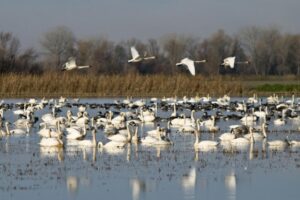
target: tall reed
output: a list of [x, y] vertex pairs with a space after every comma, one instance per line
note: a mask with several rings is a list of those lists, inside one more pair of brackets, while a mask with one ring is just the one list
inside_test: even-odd
[[201, 75], [193, 76], [179, 74], [175, 76], [159, 74], [151, 75], [128, 74], [122, 75], [106, 75], [84, 74], [66, 72], [58, 73], [53, 72], [40, 75], [22, 74], [0, 74], [0, 96], [2, 97], [56, 97], [60, 96], [81, 97], [115, 97], [126, 96], [149, 97], [155, 96], [159, 97], [168, 96], [191, 96], [202, 95], [221, 96], [225, 94], [237, 96], [252, 94], [254, 88], [244, 86], [243, 77], [217, 76], [210, 76], [206, 77]]

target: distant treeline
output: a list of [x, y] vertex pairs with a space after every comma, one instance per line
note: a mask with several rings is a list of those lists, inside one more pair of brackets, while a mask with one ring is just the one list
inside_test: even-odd
[[[75, 57], [78, 64], [90, 65], [94, 67], [80, 72], [80, 73], [103, 74], [128, 74], [132, 73], [149, 74], [155, 74], [159, 73], [166, 74], [189, 73], [186, 69], [174, 65], [183, 58], [188, 57], [195, 60], [206, 59], [208, 63], [196, 64], [196, 73], [205, 75], [228, 74], [281, 75], [291, 74], [298, 75], [300, 71], [300, 34], [293, 34], [283, 33], [276, 27], [270, 27], [264, 28], [253, 26], [241, 29], [237, 34], [231, 35], [226, 34], [222, 29], [206, 38], [173, 34], [170, 34], [158, 39], [150, 39], [147, 41], [141, 41], [134, 38], [127, 41], [115, 42], [101, 36], [94, 38], [76, 38], [73, 32], [67, 27], [63, 26], [55, 28], [41, 36], [40, 44], [42, 48], [41, 53], [33, 48], [29, 48], [21, 51], [21, 45], [19, 39], [9, 32], [0, 32], [0, 73], [22, 73], [41, 74], [51, 71], [59, 71], [64, 63], [71, 57]], [[141, 54], [147, 53], [156, 57], [156, 59], [134, 64], [127, 62], [131, 57], [130, 50], [130, 46], [135, 46]], [[224, 58], [230, 56], [236, 56], [236, 60], [244, 61], [249, 59], [250, 65], [238, 65], [233, 69], [226, 69], [220, 65]]]

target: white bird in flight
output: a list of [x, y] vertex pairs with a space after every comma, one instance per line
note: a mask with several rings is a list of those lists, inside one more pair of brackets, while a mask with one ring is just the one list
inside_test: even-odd
[[131, 50], [132, 59], [128, 60], [128, 63], [137, 63], [142, 61], [143, 60], [148, 60], [155, 59], [155, 56], [152, 56], [146, 57], [146, 53], [144, 56], [145, 57], [141, 57], [140, 55], [134, 46], [133, 47], [132, 45]]
[[235, 56], [233, 57], [228, 57], [224, 59], [222, 64], [220, 65], [224, 65], [225, 69], [226, 67], [230, 67], [232, 69], [234, 68], [235, 64], [249, 64], [249, 61], [237, 62], [235, 60], [236, 57]]
[[76, 63], [76, 61], [74, 57], [71, 57], [67, 60], [69, 61], [65, 63], [62, 67], [62, 71], [66, 70], [67, 71], [75, 69], [80, 69], [88, 68], [92, 67], [88, 65], [84, 66], [78, 66]]
[[182, 59], [179, 63], [176, 63], [176, 66], [186, 66], [192, 75], [195, 76], [195, 67], [194, 63], [202, 63], [206, 62], [206, 60], [194, 61], [188, 58], [186, 58]]

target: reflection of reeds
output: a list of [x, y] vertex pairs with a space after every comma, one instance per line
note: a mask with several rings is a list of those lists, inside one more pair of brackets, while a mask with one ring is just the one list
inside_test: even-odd
[[244, 87], [243, 78], [239, 77], [219, 76], [209, 76], [207, 77], [200, 75], [194, 77], [187, 75], [176, 75], [172, 76], [159, 74], [153, 75], [125, 74], [127, 75], [102, 75], [71, 73], [66, 72], [58, 73], [50, 72], [42, 75], [16, 74], [4, 74], [0, 75], [0, 84], [1, 82], [0, 93], [1, 97], [29, 97], [33, 96], [38, 97], [56, 97], [62, 95], [66, 96], [91, 97], [107, 97], [128, 96], [147, 97], [156, 96], [160, 97], [165, 96], [192, 96], [209, 94], [212, 96], [220, 96], [226, 94], [238, 96], [252, 94], [253, 90], [249, 91], [249, 87]]

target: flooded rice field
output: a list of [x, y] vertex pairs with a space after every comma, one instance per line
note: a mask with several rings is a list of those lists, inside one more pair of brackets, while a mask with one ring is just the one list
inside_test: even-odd
[[[1, 199], [82, 199], [86, 198], [109, 199], [252, 199], [300, 199], [300, 136], [299, 127], [300, 123], [298, 98], [292, 97], [279, 98], [274, 96], [267, 98], [232, 98], [226, 97], [218, 99], [207, 97], [195, 99], [65, 99], [4, 99], [1, 104], [0, 175], [0, 189]], [[219, 139], [223, 133], [228, 133], [231, 139]], [[119, 137], [117, 142], [113, 141], [114, 136]], [[250, 134], [250, 139], [245, 139], [247, 134]]]

